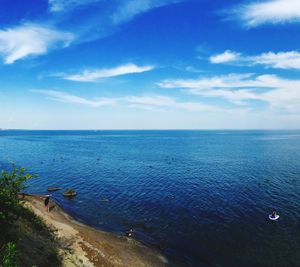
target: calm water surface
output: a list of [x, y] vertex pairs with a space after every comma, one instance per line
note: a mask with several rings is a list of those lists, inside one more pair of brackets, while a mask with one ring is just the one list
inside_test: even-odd
[[[0, 165], [8, 169], [8, 159], [27, 168], [31, 172], [38, 173], [40, 177], [29, 182], [27, 191], [33, 193], [45, 193], [48, 186], [77, 189], [78, 196], [72, 200], [64, 199], [58, 191], [52, 195], [65, 209], [78, 219], [95, 227], [117, 233], [122, 234], [130, 227], [134, 227], [136, 238], [163, 251], [178, 266], [214, 266], [253, 267], [268, 266], [273, 267], [300, 266], [300, 131], [0, 131]], [[268, 221], [268, 215], [274, 208], [282, 215], [278, 222]]]

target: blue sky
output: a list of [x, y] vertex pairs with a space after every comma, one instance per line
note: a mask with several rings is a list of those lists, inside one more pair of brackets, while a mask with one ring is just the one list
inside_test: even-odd
[[260, 1], [244, 0], [28, 0], [1, 0], [0, 5], [0, 99], [1, 103], [0, 128], [45, 129], [300, 129], [300, 34], [300, 0], [264, 0]]

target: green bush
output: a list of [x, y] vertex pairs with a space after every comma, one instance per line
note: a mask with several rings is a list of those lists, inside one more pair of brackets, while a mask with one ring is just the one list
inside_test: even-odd
[[21, 209], [20, 202], [20, 198], [18, 197], [18, 193], [25, 188], [25, 182], [33, 177], [31, 174], [26, 173], [26, 169], [22, 167], [18, 169], [13, 163], [13, 171], [9, 172], [2, 170], [0, 176], [0, 227], [2, 231], [10, 227], [14, 221], [18, 218]]
[[18, 257], [19, 253], [15, 243], [11, 242], [10, 242], [6, 244], [5, 249], [5, 250], [2, 262], [1, 267], [19, 267], [18, 261]]
[[60, 259], [57, 248], [58, 248], [58, 244], [55, 239], [55, 237], [45, 224], [42, 219], [37, 216], [34, 212], [23, 205], [21, 205], [21, 201], [23, 200], [21, 192], [23, 191], [27, 180], [32, 178], [34, 176], [27, 173], [25, 168], [18, 168], [13, 163], [11, 171], [0, 171], [0, 267], [11, 267], [30, 266], [34, 267], [34, 265], [54, 267], [61, 266]]

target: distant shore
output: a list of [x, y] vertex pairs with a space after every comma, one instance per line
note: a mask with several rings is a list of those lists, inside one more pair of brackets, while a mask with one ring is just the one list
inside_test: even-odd
[[93, 266], [97, 267], [116, 266], [143, 266], [147, 267], [154, 266], [167, 266], [167, 260], [155, 250], [147, 247], [135, 240], [124, 236], [118, 236], [114, 234], [100, 231], [78, 222], [72, 218], [57, 205], [50, 203], [53, 207], [49, 213], [45, 209], [42, 198], [38, 196], [26, 196], [24, 205], [33, 210], [34, 213], [43, 219], [48, 226], [54, 231], [63, 247], [59, 251], [63, 261], [63, 266], [71, 267], [80, 266]]

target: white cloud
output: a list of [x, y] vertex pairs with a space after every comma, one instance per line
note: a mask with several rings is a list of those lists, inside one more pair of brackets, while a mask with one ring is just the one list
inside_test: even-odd
[[210, 57], [210, 62], [216, 64], [222, 63], [233, 62], [238, 61], [240, 58], [240, 53], [235, 52], [228, 50], [227, 50], [223, 52], [223, 53], [215, 55]]
[[216, 64], [230, 64], [247, 65], [251, 66], [252, 65], [263, 65], [267, 67], [281, 69], [300, 69], [300, 53], [296, 51], [278, 52], [277, 53], [273, 52], [269, 52], [258, 55], [251, 56], [243, 55], [240, 53], [226, 50], [226, 51], [220, 54], [210, 57], [210, 62]]
[[241, 6], [233, 10], [233, 13], [237, 15], [248, 27], [254, 27], [263, 24], [274, 24], [283, 23], [300, 22], [300, 0], [265, 0], [257, 3], [257, 1], [247, 4]]
[[35, 93], [39, 93], [45, 95], [50, 99], [59, 102], [68, 103], [79, 104], [88, 106], [93, 107], [100, 107], [105, 106], [112, 105], [116, 104], [117, 100], [118, 99], [112, 98], [99, 98], [91, 100], [81, 97], [69, 94], [61, 91], [49, 90], [31, 90], [31, 92]]
[[86, 5], [97, 2], [101, 1], [103, 0], [49, 0], [48, 3], [50, 12], [59, 12], [68, 11], [68, 12], [72, 9], [81, 6]]
[[109, 69], [103, 69], [85, 70], [82, 72], [77, 74], [67, 75], [63, 75], [63, 78], [67, 80], [82, 82], [94, 82], [100, 79], [105, 78], [118, 76], [123, 75], [136, 73], [140, 73], [152, 70], [155, 67], [151, 66], [138, 66], [134, 64], [128, 64], [124, 65]]
[[257, 100], [262, 101], [269, 105], [270, 108], [275, 108], [279, 110], [284, 110], [291, 113], [300, 113], [300, 80], [284, 79], [274, 75], [259, 75], [247, 74], [243, 75], [237, 74], [232, 74], [228, 75], [211, 77], [207, 77], [191, 80], [166, 80], [159, 83], [160, 86], [164, 88], [176, 88], [183, 89], [186, 93], [207, 97], [222, 98], [238, 105], [251, 105], [247, 102], [250, 100]]
[[18, 60], [32, 55], [39, 55], [47, 53], [49, 49], [59, 46], [67, 47], [74, 39], [74, 35], [70, 33], [66, 32], [62, 32], [51, 28], [33, 24], [25, 24], [20, 26], [3, 30], [0, 30], [0, 53], [4, 58], [5, 64], [9, 64], [13, 63]]
[[279, 52], [277, 53], [271, 52], [260, 54], [262, 55], [252, 57], [252, 60], [253, 64], [261, 64], [269, 67], [281, 69], [300, 69], [300, 53], [296, 51], [290, 51], [288, 52]]

